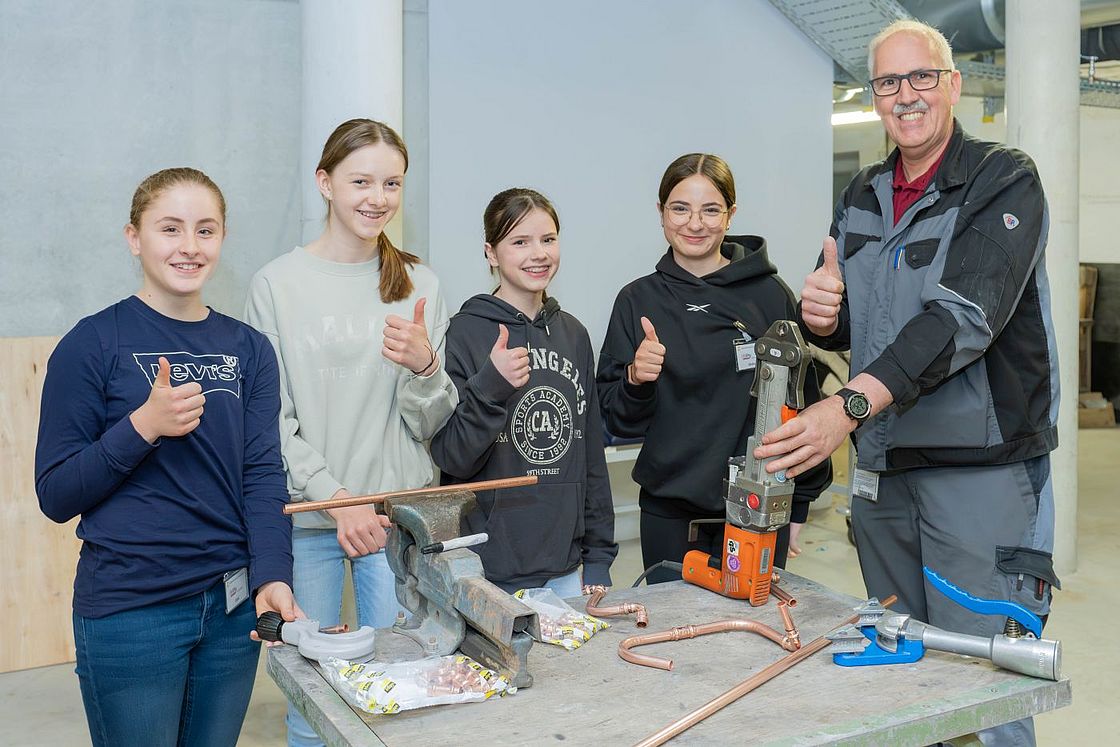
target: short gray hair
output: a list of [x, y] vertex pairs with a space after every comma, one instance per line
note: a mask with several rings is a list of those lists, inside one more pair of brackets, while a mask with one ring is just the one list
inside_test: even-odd
[[880, 44], [890, 37], [898, 33], [908, 33], [925, 39], [929, 45], [930, 51], [939, 66], [944, 69], [955, 70], [951, 46], [946, 38], [937, 28], [915, 20], [897, 20], [880, 31], [870, 42], [868, 52], [868, 71], [869, 77], [875, 77], [874, 64], [875, 53]]

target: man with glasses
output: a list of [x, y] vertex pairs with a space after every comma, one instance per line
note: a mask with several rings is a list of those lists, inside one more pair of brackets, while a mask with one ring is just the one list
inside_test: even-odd
[[[1032, 160], [1023, 152], [967, 136], [952, 115], [962, 89], [947, 40], [933, 27], [904, 20], [885, 28], [870, 43], [869, 66], [876, 110], [896, 148], [887, 159], [856, 174], [839, 201], [818, 269], [807, 278], [799, 307], [807, 338], [828, 350], [851, 349], [851, 379], [847, 387], [766, 436], [756, 457], [783, 455], [768, 467], [795, 476], [827, 457], [853, 431], [858, 449], [858, 468], [853, 476], [852, 519], [863, 576], [870, 596], [899, 595], [898, 610], [939, 627], [987, 637], [1004, 631], [1005, 620], [971, 614], [934, 591], [927, 594], [921, 570], [924, 564], [978, 597], [1012, 599], [1045, 616], [1049, 611], [1052, 586], [1059, 585], [1052, 566], [1054, 508], [1048, 454], [1057, 444], [1058, 371], [1044, 256], [1049, 219], [1042, 187]], [[1034, 745], [1033, 723], [1028, 719], [983, 733], [985, 744]]]

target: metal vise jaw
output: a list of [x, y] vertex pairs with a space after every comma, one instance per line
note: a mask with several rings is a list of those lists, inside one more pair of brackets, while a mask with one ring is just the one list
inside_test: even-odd
[[535, 636], [539, 637], [539, 623], [536, 612], [486, 580], [481, 562], [477, 554], [466, 548], [422, 555], [419, 548], [459, 536], [463, 517], [477, 506], [473, 492], [449, 488], [448, 492], [431, 496], [388, 498], [384, 504], [394, 525], [386, 549], [388, 562], [396, 577], [396, 595], [401, 604], [413, 614], [408, 619], [394, 626], [394, 631], [412, 638], [431, 654], [446, 655], [458, 650], [488, 666], [507, 674], [515, 687], [529, 687], [533, 682], [526, 663]]

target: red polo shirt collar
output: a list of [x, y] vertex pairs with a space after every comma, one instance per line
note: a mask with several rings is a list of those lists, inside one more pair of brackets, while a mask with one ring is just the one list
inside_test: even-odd
[[948, 149], [946, 146], [938, 158], [927, 171], [910, 182], [906, 182], [901, 153], [897, 159], [892, 181], [894, 221], [896, 225], [907, 209], [911, 206], [923, 195], [943, 160]]

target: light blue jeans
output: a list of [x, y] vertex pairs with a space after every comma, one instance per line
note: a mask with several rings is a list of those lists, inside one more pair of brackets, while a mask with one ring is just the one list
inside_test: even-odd
[[[395, 578], [383, 551], [350, 560], [338, 543], [336, 529], [307, 529], [295, 527], [293, 531], [293, 569], [295, 598], [309, 619], [318, 620], [321, 626], [339, 625], [346, 563], [351, 564], [358, 624], [379, 628], [390, 627], [395, 621], [398, 610], [403, 610], [395, 597]], [[308, 747], [322, 745], [322, 741], [298, 711], [289, 704], [286, 722], [288, 727], [288, 746], [293, 747]]]
[[248, 638], [256, 619], [253, 601], [245, 601], [230, 614], [226, 614], [224, 586], [219, 580], [209, 589], [182, 599], [93, 618], [73, 614], [78, 676], [92, 742], [97, 747], [120, 745], [150, 745], [156, 747], [232, 747], [237, 741], [254, 683], [260, 646]]
[[567, 599], [582, 596], [582, 588], [581, 569], [577, 568], [576, 570], [566, 575], [551, 579], [544, 584], [544, 588], [548, 588], [552, 590], [562, 599]]

